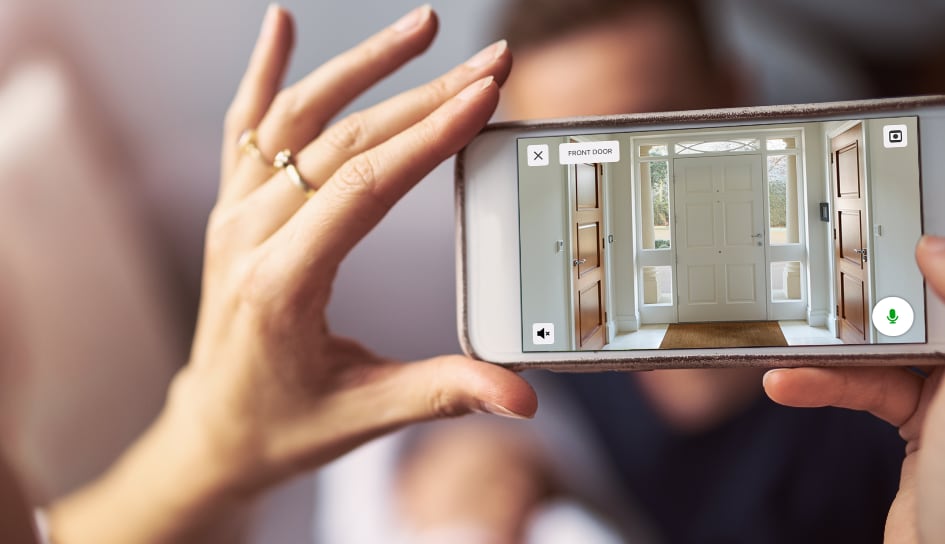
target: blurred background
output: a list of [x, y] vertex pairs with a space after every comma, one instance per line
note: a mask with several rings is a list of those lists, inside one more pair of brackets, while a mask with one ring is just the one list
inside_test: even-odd
[[[0, 6], [0, 427], [3, 443], [36, 500], [42, 502], [74, 488], [103, 470], [157, 412], [169, 377], [186, 359], [197, 301], [204, 225], [216, 193], [222, 120], [252, 46], [267, 3], [251, 0], [132, 2], [113, 0], [5, 0]], [[945, 2], [928, 0], [727, 0], [708, 3], [712, 34], [746, 90], [745, 105], [837, 100], [944, 90], [945, 52], [940, 25], [945, 18]], [[388, 355], [407, 359], [459, 351], [455, 330], [452, 164], [445, 164], [413, 191], [347, 259], [336, 283], [329, 317], [335, 330]], [[356, 523], [370, 501], [383, 495], [390, 467], [384, 464], [396, 438], [370, 445], [321, 473], [319, 482], [308, 476], [277, 491], [263, 508], [257, 530], [258, 542], [378, 542], [369, 525]], [[296, 14], [298, 29], [290, 83], [416, 5], [405, 0], [287, 1], [283, 4]], [[359, 108], [434, 77], [496, 38], [493, 20], [501, 1], [432, 2], [441, 19], [440, 35], [432, 50], [355, 101], [350, 109]], [[317, 494], [327, 486], [348, 491], [320, 500]], [[344, 465], [364, 466], [353, 480]], [[405, 243], [423, 232], [423, 245]], [[411, 319], [389, 318], [392, 308]]]

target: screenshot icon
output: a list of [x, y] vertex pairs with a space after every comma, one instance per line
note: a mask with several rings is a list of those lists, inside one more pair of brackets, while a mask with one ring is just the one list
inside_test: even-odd
[[884, 141], [884, 148], [900, 148], [908, 146], [907, 125], [886, 125], [883, 127]]

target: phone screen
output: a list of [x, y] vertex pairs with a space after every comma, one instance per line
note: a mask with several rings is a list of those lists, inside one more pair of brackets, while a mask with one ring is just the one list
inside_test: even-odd
[[518, 177], [523, 351], [634, 350], [926, 342], [924, 282], [912, 254], [922, 232], [918, 118], [914, 117], [884, 118], [529, 138], [518, 139]]

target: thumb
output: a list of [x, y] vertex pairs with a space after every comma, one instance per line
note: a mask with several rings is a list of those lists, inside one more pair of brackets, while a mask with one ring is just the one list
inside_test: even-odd
[[937, 294], [941, 299], [945, 300], [945, 238], [929, 235], [925, 235], [920, 240], [916, 249], [916, 257], [919, 267], [923, 274], [927, 283]]
[[531, 386], [518, 374], [496, 365], [473, 360], [457, 355], [439, 357], [419, 362], [400, 365], [389, 378], [394, 386], [391, 390], [398, 398], [390, 400], [401, 407], [396, 413], [405, 420], [396, 423], [403, 424], [426, 420], [454, 417], [476, 412], [482, 412], [519, 419], [531, 418], [537, 410], [537, 396]]

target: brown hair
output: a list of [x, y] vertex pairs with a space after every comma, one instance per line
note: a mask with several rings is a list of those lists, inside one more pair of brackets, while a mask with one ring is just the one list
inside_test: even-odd
[[640, 9], [653, 8], [664, 10], [677, 18], [690, 43], [694, 59], [711, 71], [718, 65], [709, 30], [702, 9], [702, 3], [698, 0], [509, 0], [504, 2], [498, 18], [499, 37], [507, 39], [513, 50], [520, 50], [546, 43], [569, 33], [579, 31]]

